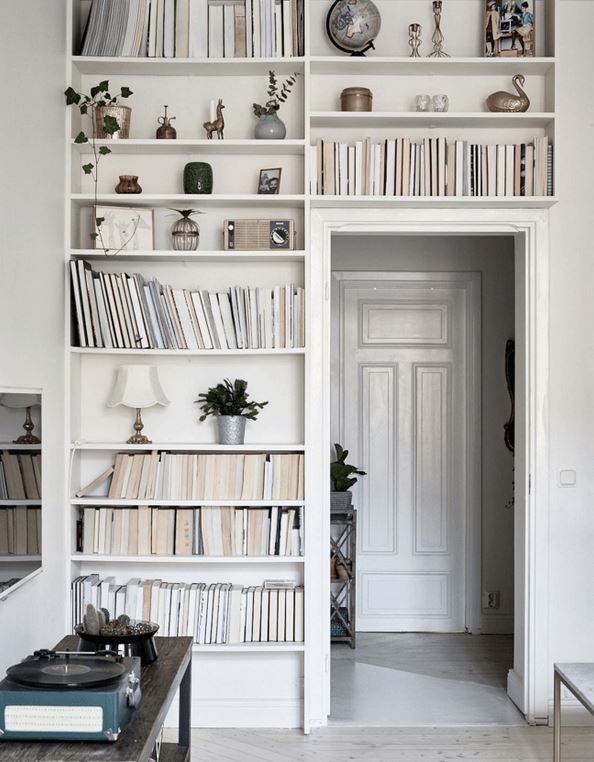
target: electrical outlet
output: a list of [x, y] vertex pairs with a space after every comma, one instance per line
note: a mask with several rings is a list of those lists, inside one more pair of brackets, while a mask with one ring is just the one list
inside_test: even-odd
[[500, 608], [500, 591], [484, 591], [483, 594], [483, 609], [491, 610]]

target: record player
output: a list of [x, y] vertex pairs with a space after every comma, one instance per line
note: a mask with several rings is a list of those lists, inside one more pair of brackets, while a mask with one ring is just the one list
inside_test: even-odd
[[130, 720], [134, 710], [140, 701], [140, 657], [123, 657], [113, 653], [89, 653], [41, 650], [7, 670], [7, 676], [0, 684], [0, 739], [116, 741], [122, 730]]

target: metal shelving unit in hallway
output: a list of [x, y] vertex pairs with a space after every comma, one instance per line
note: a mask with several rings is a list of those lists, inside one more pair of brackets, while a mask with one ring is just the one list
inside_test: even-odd
[[331, 643], [348, 643], [353, 650], [356, 646], [356, 533], [357, 513], [352, 505], [349, 509], [331, 512], [331, 549], [331, 559], [336, 558], [336, 565], [333, 561], [330, 568], [338, 570], [337, 578], [331, 577]]

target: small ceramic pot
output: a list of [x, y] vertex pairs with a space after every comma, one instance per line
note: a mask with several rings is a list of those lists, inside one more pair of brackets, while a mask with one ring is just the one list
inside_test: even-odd
[[121, 175], [119, 178], [119, 182], [115, 188], [115, 192], [121, 194], [138, 194], [142, 193], [142, 188], [138, 182], [138, 176], [128, 175]]
[[213, 188], [213, 173], [212, 166], [205, 162], [190, 162], [184, 166], [183, 180], [184, 192], [187, 194], [212, 194]]
[[372, 111], [372, 104], [373, 96], [370, 89], [362, 87], [351, 87], [343, 90], [340, 97], [341, 107], [341, 111], [354, 112], [368, 112]]
[[286, 137], [286, 127], [276, 112], [271, 115], [264, 115], [260, 116], [255, 128], [255, 139], [274, 139], [281, 140]]
[[218, 416], [217, 420], [219, 439], [219, 444], [228, 445], [239, 445], [244, 443], [246, 420], [245, 416]]

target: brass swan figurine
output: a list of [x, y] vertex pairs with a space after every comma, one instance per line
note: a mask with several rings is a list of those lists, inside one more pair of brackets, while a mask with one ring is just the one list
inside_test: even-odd
[[530, 105], [530, 100], [522, 88], [525, 82], [525, 77], [521, 74], [516, 74], [512, 80], [513, 84], [519, 95], [503, 91], [497, 91], [488, 96], [486, 103], [490, 112], [504, 112], [508, 113], [521, 112], [526, 112]]

